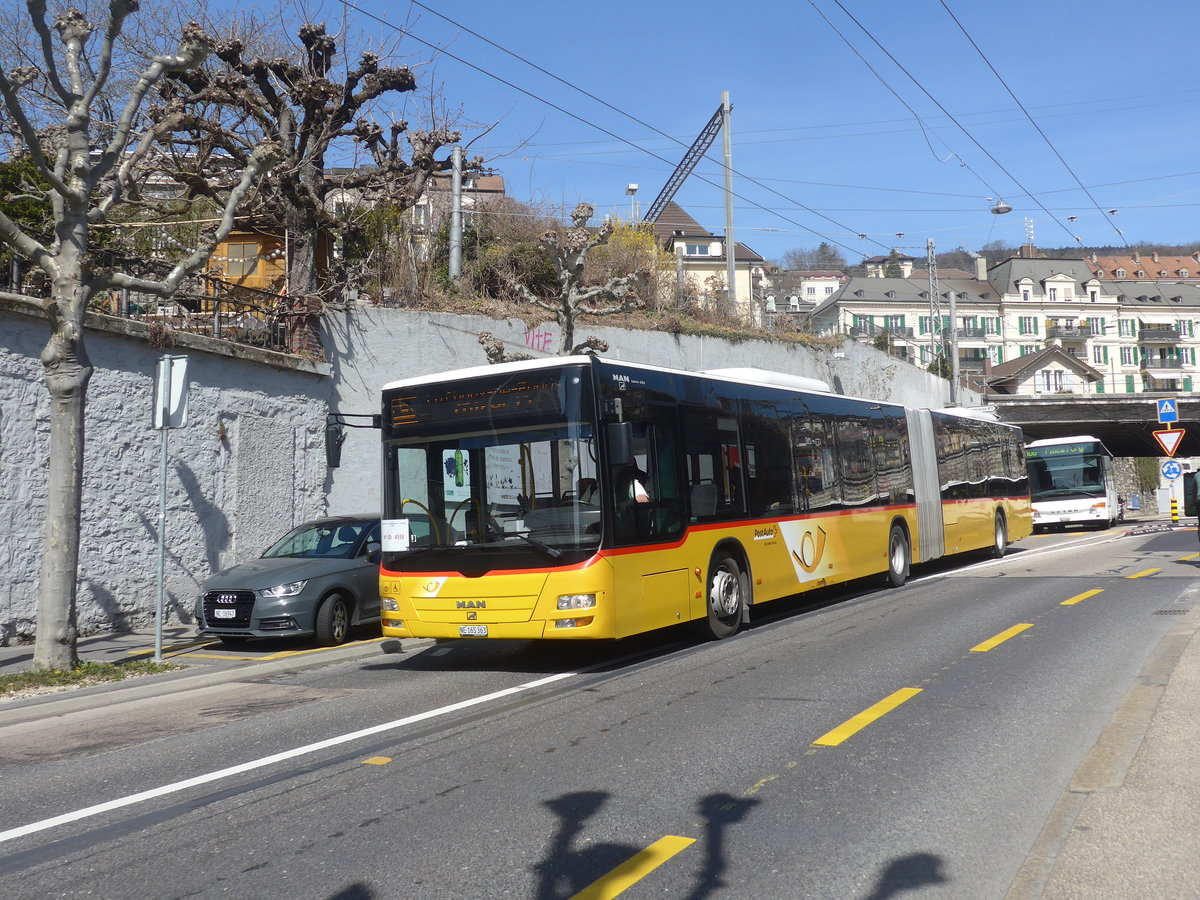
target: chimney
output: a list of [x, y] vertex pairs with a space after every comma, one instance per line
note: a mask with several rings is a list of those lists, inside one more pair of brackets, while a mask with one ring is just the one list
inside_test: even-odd
[[985, 257], [981, 256], [975, 256], [974, 261], [975, 277], [977, 281], [987, 282], [987, 261]]
[[1159, 253], [1158, 251], [1154, 251], [1152, 255], [1152, 258], [1154, 263], [1158, 263], [1159, 261]]
[[1134, 249], [1132, 256], [1132, 261], [1136, 264], [1140, 263], [1140, 255], [1138, 251]]

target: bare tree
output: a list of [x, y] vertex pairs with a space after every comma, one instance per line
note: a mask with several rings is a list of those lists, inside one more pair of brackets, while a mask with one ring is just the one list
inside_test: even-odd
[[547, 231], [542, 237], [540, 244], [548, 253], [557, 271], [558, 295], [553, 297], [540, 296], [518, 281], [512, 287], [524, 301], [552, 313], [562, 332], [560, 355], [595, 350], [595, 338], [576, 346], [574, 337], [576, 320], [579, 315], [602, 316], [617, 314], [634, 308], [640, 301], [635, 287], [646, 274], [641, 271], [610, 277], [604, 284], [586, 285], [584, 275], [589, 251], [607, 243], [614, 229], [610, 221], [598, 229], [590, 230], [586, 227], [595, 210], [588, 203], [580, 203], [571, 214], [572, 227], [561, 236], [555, 231]]
[[[99, 30], [77, 9], [67, 8], [48, 22], [45, 0], [28, 0], [27, 9], [39, 44], [39, 64], [0, 72], [0, 94], [10, 124], [47, 188], [43, 196], [52, 211], [53, 237], [43, 241], [0, 211], [0, 240], [43, 274], [50, 290], [47, 300], [6, 292], [3, 297], [42, 302], [50, 323], [51, 336], [41, 355], [51, 404], [45, 543], [41, 569], [34, 668], [70, 668], [77, 660], [76, 598], [84, 450], [85, 397], [93, 370], [85, 348], [83, 316], [93, 298], [110, 290], [126, 288], [162, 297], [170, 296], [187, 276], [204, 265], [216, 244], [232, 229], [234, 209], [275, 156], [268, 143], [244, 159], [216, 226], [184, 253], [165, 277], [154, 280], [107, 268], [93, 251], [92, 229], [124, 202], [154, 141], [170, 128], [160, 123], [148, 128], [141, 114], [146, 95], [168, 75], [199, 66], [211, 48], [211, 39], [194, 23], [184, 28], [176, 51], [153, 56], [119, 101], [109, 96], [116, 119], [96, 122], [95, 110], [112, 74], [114, 53], [129, 15], [137, 9], [137, 0], [111, 0], [107, 22]], [[39, 132], [32, 109], [40, 109], [47, 97], [53, 104], [57, 121]]]
[[[235, 36], [219, 41], [213, 54], [225, 65], [180, 71], [172, 80], [177, 91], [164, 91], [167, 111], [184, 99], [191, 105], [214, 102], [219, 108], [240, 110], [238, 121], [197, 116], [188, 121], [198, 147], [218, 147], [219, 158], [200, 151], [188, 159], [199, 162], [248, 159], [263, 139], [281, 148], [282, 158], [260, 192], [252, 211], [287, 234], [289, 251], [287, 284], [289, 293], [305, 296], [330, 295], [318, 269], [319, 243], [332, 229], [341, 233], [356, 228], [356, 221], [339, 214], [339, 207], [408, 209], [417, 203], [433, 174], [451, 169], [450, 158], [437, 152], [461, 139], [459, 132], [440, 127], [410, 131], [408, 122], [399, 119], [382, 126], [372, 116], [377, 101], [416, 90], [416, 80], [408, 66], [383, 66], [377, 53], [363, 51], [355, 65], [335, 66], [339, 41], [320, 24], [306, 22], [297, 30], [302, 49], [298, 58], [260, 55]], [[198, 195], [208, 191], [221, 167], [181, 165], [178, 173]], [[339, 143], [347, 147], [347, 156], [357, 159], [364, 152], [369, 163], [334, 172], [326, 167], [326, 156]], [[467, 167], [479, 167], [482, 161], [472, 160]]]

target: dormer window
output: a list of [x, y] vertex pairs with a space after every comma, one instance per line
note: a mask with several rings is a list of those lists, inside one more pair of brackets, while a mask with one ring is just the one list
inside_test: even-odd
[[1189, 277], [1189, 270], [1185, 268], [1179, 270], [1179, 277], [1184, 278]]
[[854, 296], [861, 298], [865, 297], [865, 291], [861, 289], [854, 291]]
[[885, 292], [886, 297], [891, 299], [896, 297], [896, 292], [891, 290]]
[[1142, 278], [1146, 277], [1145, 270], [1140, 269], [1135, 272], [1135, 276], [1138, 278]]
[[1126, 278], [1126, 270], [1123, 268], [1117, 268], [1114, 273], [1115, 277], [1120, 278]]
[[1168, 274], [1167, 270], [1164, 269], [1159, 271], [1159, 277], [1166, 277]]

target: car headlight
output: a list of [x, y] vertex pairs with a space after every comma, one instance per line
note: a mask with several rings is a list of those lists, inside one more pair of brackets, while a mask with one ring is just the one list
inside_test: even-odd
[[271, 599], [276, 599], [296, 596], [304, 589], [307, 583], [307, 579], [289, 583], [258, 591], [259, 596]]

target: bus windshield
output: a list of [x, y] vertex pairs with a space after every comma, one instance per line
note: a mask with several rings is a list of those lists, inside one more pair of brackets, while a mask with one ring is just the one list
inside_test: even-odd
[[1079, 445], [1068, 447], [1048, 447], [1042, 452], [1033, 448], [1028, 449], [1028, 469], [1031, 480], [1031, 497], [1033, 501], [1082, 496], [1104, 496], [1106, 489], [1106, 476], [1109, 466], [1107, 455]]
[[[395, 415], [386, 455], [385, 519], [403, 522], [408, 536], [399, 546], [385, 540], [385, 561], [408, 569], [438, 567], [438, 560], [451, 566], [507, 567], [573, 561], [598, 549], [603, 529], [594, 425], [581, 412], [591, 407], [583, 398], [588, 380], [556, 370], [515, 385], [482, 384], [474, 388], [435, 386], [393, 400], [393, 411], [403, 399], [403, 411]], [[496, 400], [499, 396], [514, 404], [512, 414]], [[420, 436], [406, 437], [408, 431], [419, 431]]]

